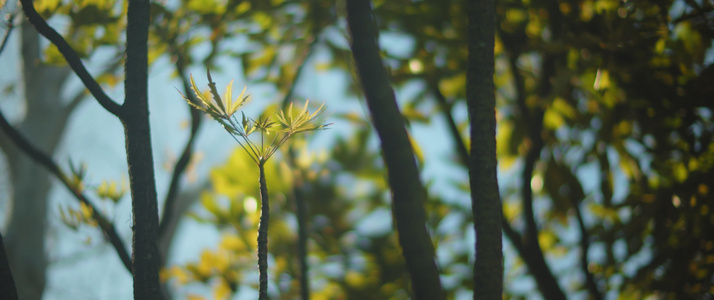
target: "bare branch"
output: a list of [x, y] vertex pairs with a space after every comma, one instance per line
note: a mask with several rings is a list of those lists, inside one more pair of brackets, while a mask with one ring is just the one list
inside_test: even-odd
[[51, 27], [47, 23], [36, 11], [31, 0], [20, 0], [23, 10], [29, 21], [36, 29], [36, 30], [58, 48], [59, 52], [64, 56], [68, 64], [77, 75], [86, 87], [99, 103], [103, 107], [108, 111], [116, 116], [120, 116], [122, 112], [121, 106], [109, 97], [93, 77], [88, 72], [78, 55], [64, 39], [64, 38]]

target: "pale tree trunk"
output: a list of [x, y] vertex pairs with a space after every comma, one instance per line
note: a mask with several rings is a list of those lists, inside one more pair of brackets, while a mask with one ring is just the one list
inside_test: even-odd
[[[47, 259], [45, 253], [47, 198], [51, 184], [48, 173], [40, 166], [10, 143], [5, 136], [0, 134], [0, 143], [8, 161], [12, 190], [5, 243], [10, 264], [13, 272], [19, 298], [25, 300], [41, 299], [46, 282], [45, 275], [47, 267]], [[39, 36], [31, 24], [24, 22], [21, 27], [22, 55], [22, 65], [26, 114], [23, 120], [15, 126], [25, 135], [32, 139], [33, 143], [48, 153], [52, 153], [60, 140], [66, 124], [67, 118], [77, 103], [73, 100], [70, 105], [64, 104], [58, 96], [69, 73], [69, 68], [48, 66], [40, 64]]]

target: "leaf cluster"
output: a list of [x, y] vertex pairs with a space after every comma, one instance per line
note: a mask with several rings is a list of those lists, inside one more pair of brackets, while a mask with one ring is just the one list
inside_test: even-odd
[[[209, 99], [200, 89], [191, 76], [191, 86], [201, 103], [195, 103], [182, 94], [183, 98], [192, 106], [211, 116], [225, 128], [245, 151], [249, 153], [256, 164], [262, 165], [291, 137], [296, 134], [324, 129], [329, 125], [316, 119], [323, 112], [324, 104], [311, 113], [308, 109], [309, 99], [305, 104], [302, 110], [294, 112], [292, 102], [286, 110], [277, 112], [273, 118], [278, 119], [276, 123], [269, 117], [255, 119], [247, 117], [243, 114], [240, 123], [234, 114], [249, 100], [250, 96], [245, 94], [245, 87], [236, 100], [232, 100], [232, 80], [222, 98], [217, 91], [216, 86], [208, 70], [207, 74], [209, 90], [213, 98]], [[254, 141], [249, 137], [256, 132], [259, 136], [259, 142]]]

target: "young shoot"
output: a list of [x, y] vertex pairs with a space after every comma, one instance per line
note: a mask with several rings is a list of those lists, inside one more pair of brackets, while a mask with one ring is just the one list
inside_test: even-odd
[[[261, 206], [261, 213], [257, 236], [258, 252], [259, 284], [259, 300], [268, 299], [268, 249], [269, 199], [264, 166], [266, 161], [292, 136], [299, 133], [325, 129], [328, 125], [316, 119], [323, 112], [324, 104], [312, 113], [308, 109], [309, 100], [306, 102], [302, 110], [293, 112], [292, 104], [284, 111], [280, 111], [273, 116], [274, 121], [269, 117], [255, 119], [247, 117], [241, 112], [240, 122], [235, 115], [239, 108], [249, 101], [250, 96], [245, 94], [245, 87], [236, 100], [232, 99], [232, 80], [222, 98], [218, 93], [209, 71], [207, 75], [210, 92], [212, 100], [202, 93], [191, 75], [191, 85], [199, 101], [195, 103], [182, 94], [183, 98], [192, 106], [208, 114], [220, 123], [249, 155], [259, 168], [259, 182]], [[259, 134], [257, 141], [250, 138], [252, 134]]]
[[[250, 95], [246, 95], [246, 87], [236, 99], [232, 99], [232, 80], [228, 85], [222, 98], [219, 94], [215, 82], [213, 82], [209, 70], [207, 73], [208, 85], [212, 99], [200, 91], [191, 75], [190, 81], [194, 92], [200, 103], [195, 103], [190, 99], [182, 94], [183, 98], [192, 106], [208, 114], [221, 124], [250, 156], [255, 163], [260, 165], [266, 162], [289, 138], [298, 133], [313, 131], [324, 129], [329, 125], [317, 120], [323, 111], [324, 104], [312, 113], [308, 109], [309, 100], [307, 100], [302, 110], [294, 112], [292, 102], [286, 111], [280, 111], [272, 117], [278, 121], [272, 121], [270, 117], [256, 120], [246, 116], [241, 112], [240, 122], [234, 114], [251, 99]], [[250, 138], [253, 133], [259, 134], [259, 141], [255, 141]]]

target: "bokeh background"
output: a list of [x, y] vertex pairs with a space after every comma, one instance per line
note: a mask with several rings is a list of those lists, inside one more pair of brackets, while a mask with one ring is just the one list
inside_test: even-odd
[[[588, 0], [498, 0], [497, 5], [496, 72], [498, 176], [503, 205], [505, 284], [504, 299], [708, 299], [714, 291], [714, 141], [714, 51], [714, 2], [706, 0], [644, 1]], [[256, 299], [257, 168], [217, 122], [192, 113], [180, 95], [190, 74], [204, 87], [207, 67], [221, 91], [233, 78], [235, 90], [246, 86], [252, 98], [243, 113], [254, 118], [270, 114], [287, 102], [325, 104], [330, 128], [295, 139], [267, 166], [273, 212], [270, 235], [271, 296], [291, 300], [300, 295], [300, 256], [307, 260], [312, 299], [408, 299], [409, 282], [391, 221], [385, 170], [352, 62], [343, 1], [184, 0], [152, 2], [149, 99], [160, 213], [171, 203], [175, 213], [159, 241], [166, 258], [162, 279], [174, 299]], [[425, 206], [443, 283], [450, 299], [471, 299], [474, 240], [470, 195], [465, 162], [469, 145], [465, 90], [467, 20], [462, 1], [424, 0], [373, 1], [381, 48], [430, 198]], [[128, 186], [122, 125], [95, 102], [65, 65], [60, 54], [18, 16], [16, 3], [3, 1], [3, 33], [14, 27], [0, 58], [0, 109], [18, 128], [67, 170], [85, 168], [84, 186], [127, 243], [132, 239], [129, 194], [108, 195]], [[4, 158], [0, 164], [0, 222], [6, 245], [26, 267], [15, 278], [27, 299], [130, 299], [131, 277], [96, 227], [69, 212], [82, 212], [72, 195], [0, 134]], [[39, 0], [34, 5], [72, 45], [111, 97], [123, 99], [124, 2]], [[298, 230], [307, 230], [306, 254], [299, 255]], [[186, 166], [179, 158], [191, 148]]]

